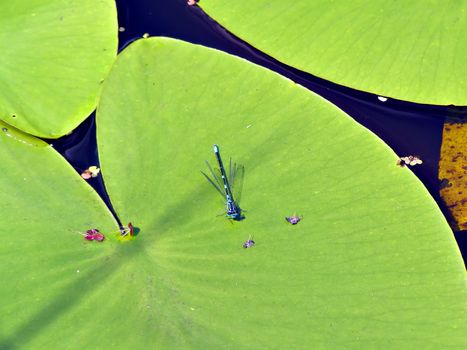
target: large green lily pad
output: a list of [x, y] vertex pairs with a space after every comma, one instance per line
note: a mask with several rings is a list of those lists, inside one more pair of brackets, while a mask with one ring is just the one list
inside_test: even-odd
[[[124, 222], [131, 220], [141, 231], [131, 242], [119, 242], [112, 234], [102, 243], [84, 241], [79, 232], [95, 226], [108, 234], [117, 228], [104, 204], [78, 174], [49, 146], [2, 123], [0, 133], [2, 237], [0, 349], [81, 348], [310, 348], [376, 348], [465, 347], [465, 272], [454, 239], [436, 205], [418, 180], [408, 170], [395, 167], [396, 156], [377, 138], [326, 101], [276, 74], [220, 52], [168, 39], [142, 39], [124, 50], [106, 85], [98, 113], [99, 144], [103, 171], [112, 200]], [[213, 162], [212, 143], [219, 143], [225, 159], [231, 156], [245, 165], [246, 173], [242, 204], [247, 211], [245, 221], [232, 223], [216, 215], [223, 209], [219, 197], [199, 172], [205, 158]], [[305, 217], [297, 226], [288, 225], [283, 218], [295, 211]], [[246, 250], [240, 246], [251, 234], [258, 245]]]
[[[0, 287], [0, 349], [77, 347], [76, 339], [69, 345], [65, 342], [54, 344], [53, 332], [59, 332], [63, 329], [74, 329], [77, 336], [91, 320], [81, 320], [78, 324], [62, 323], [67, 314], [86, 309], [86, 302], [94, 299], [112, 266], [112, 255], [115, 247], [106, 243], [86, 242], [79, 233], [96, 226], [105, 232], [115, 231], [117, 227], [110, 213], [100, 198], [53, 148], [42, 141], [24, 134], [0, 121], [0, 154], [2, 174], [0, 178], [0, 207], [1, 217], [0, 274], [2, 281]], [[37, 346], [37, 339], [44, 341], [41, 346]]]
[[[82, 324], [87, 319], [100, 326], [98, 337], [85, 340], [84, 344], [96, 347], [181, 349], [258, 348], [377, 348], [466, 347], [465, 272], [453, 235], [435, 203], [418, 179], [409, 170], [396, 167], [397, 157], [384, 143], [331, 104], [281, 76], [224, 53], [169, 39], [139, 39], [120, 55], [104, 87], [97, 115], [98, 139], [102, 168], [108, 190], [118, 214], [124, 222], [131, 221], [142, 230], [134, 240], [116, 249], [120, 268], [97, 266], [112, 276], [97, 285], [84, 306], [66, 313], [66, 324]], [[225, 161], [230, 157], [246, 166], [241, 206], [247, 210], [245, 220], [231, 223], [226, 218], [216, 216], [224, 210], [221, 198], [199, 172], [205, 169], [204, 159], [215, 162], [211, 146], [218, 143]], [[56, 344], [84, 340], [70, 326], [50, 334]], [[286, 223], [283, 217], [295, 213], [303, 215], [303, 219], [296, 227]], [[241, 244], [251, 236], [257, 245], [245, 250]]]
[[279, 0], [223, 1], [213, 0], [202, 0], [199, 4], [213, 18], [233, 33], [262, 51], [287, 64], [342, 85], [399, 99], [423, 103], [467, 105], [467, 66], [464, 62], [467, 54], [467, 26], [466, 19], [467, 3], [457, 1], [443, 2], [415, 0], [402, 3], [382, 0], [366, 1], [354, 1], [298, 0], [291, 2]]
[[29, 133], [43, 137], [53, 138], [61, 136], [71, 131], [89, 115], [95, 108], [102, 81], [106, 76], [116, 56], [117, 44], [117, 19], [115, 2], [111, 0], [17, 0], [0, 2], [0, 119]]

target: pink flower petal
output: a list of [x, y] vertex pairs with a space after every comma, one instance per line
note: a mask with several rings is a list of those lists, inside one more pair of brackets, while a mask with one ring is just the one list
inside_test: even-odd
[[105, 236], [104, 235], [100, 233], [97, 233], [93, 235], [94, 239], [95, 240], [101, 242], [105, 239]]
[[87, 233], [84, 237], [85, 239], [90, 241], [95, 239], [93, 234]]
[[90, 179], [92, 177], [92, 173], [88, 170], [85, 170], [81, 175], [82, 178], [88, 180], [86, 179]]

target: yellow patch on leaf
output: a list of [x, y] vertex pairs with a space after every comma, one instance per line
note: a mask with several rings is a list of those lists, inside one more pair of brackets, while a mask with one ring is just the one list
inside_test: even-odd
[[443, 135], [438, 173], [440, 181], [440, 194], [450, 211], [455, 221], [454, 230], [467, 230], [467, 123], [450, 123], [444, 123]]

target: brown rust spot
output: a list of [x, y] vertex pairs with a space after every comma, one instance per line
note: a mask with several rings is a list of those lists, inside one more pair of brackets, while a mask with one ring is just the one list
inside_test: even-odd
[[440, 194], [450, 211], [455, 221], [452, 225], [454, 230], [458, 230], [467, 226], [467, 175], [467, 146], [467, 123], [444, 123], [442, 146], [438, 172], [438, 176], [440, 180]]

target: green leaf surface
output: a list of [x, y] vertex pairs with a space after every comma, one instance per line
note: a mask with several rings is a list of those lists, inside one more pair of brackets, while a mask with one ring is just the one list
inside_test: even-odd
[[[276, 74], [220, 52], [169, 39], [139, 39], [121, 54], [105, 85], [97, 116], [98, 139], [103, 172], [112, 202], [124, 222], [130, 221], [141, 230], [132, 241], [121, 243], [111, 236], [104, 243], [86, 242], [76, 232], [96, 226], [108, 233], [115, 226], [107, 210], [81, 178], [49, 146], [9, 130], [0, 134], [0, 154], [6, 170], [0, 184], [6, 191], [0, 192], [4, 220], [1, 273], [1, 295], [0, 348], [136, 349], [303, 348], [392, 348], [465, 347], [465, 289], [463, 262], [448, 226], [428, 193], [410, 171], [395, 166], [396, 157], [381, 141], [328, 102]], [[198, 170], [205, 170], [204, 159], [214, 163], [212, 144], [219, 143], [225, 161], [230, 157], [246, 166], [242, 202], [247, 219], [232, 223], [219, 216], [224, 203]], [[297, 226], [288, 225], [283, 218], [295, 212], [305, 217]], [[248, 250], [241, 247], [251, 234], [257, 244]]]
[[95, 108], [102, 83], [116, 57], [117, 43], [117, 18], [115, 2], [110, 0], [14, 0], [16, 1], [0, 1], [0, 118], [22, 130], [41, 137], [55, 138], [68, 133], [86, 118]]
[[[94, 323], [113, 325], [101, 333], [92, 345], [97, 348], [112, 342], [118, 347], [175, 349], [306, 348], [396, 348], [463, 347], [467, 346], [465, 304], [466, 287], [462, 260], [452, 233], [435, 203], [418, 179], [408, 169], [396, 167], [397, 157], [383, 142], [325, 100], [284, 78], [240, 59], [217, 51], [166, 38], [155, 38], [136, 41], [121, 54], [105, 84], [97, 115], [98, 141], [102, 168], [109, 193], [120, 217], [124, 222], [131, 221], [141, 229], [139, 235], [121, 251], [122, 270], [112, 270], [113, 277], [99, 287], [108, 289], [107, 299], [91, 301], [89, 307], [101, 311], [94, 313]], [[207, 170], [203, 160], [215, 165], [212, 144], [219, 144], [225, 164], [230, 157], [246, 166], [241, 206], [247, 210], [245, 220], [232, 223], [217, 215], [225, 209], [221, 197], [199, 172]], [[294, 213], [304, 216], [297, 226], [289, 225], [283, 218]], [[257, 245], [243, 250], [242, 245], [251, 235]], [[58, 341], [77, 338], [70, 332], [56, 336]], [[69, 320], [83, 319], [87, 312], [77, 310]]]
[[[116, 231], [116, 225], [112, 216], [102, 201], [92, 189], [52, 147], [40, 140], [24, 134], [0, 121], [0, 157], [1, 161], [0, 194], [1, 239], [0, 252], [1, 261], [0, 268], [0, 349], [10, 349], [27, 348], [32, 349], [45, 348], [54, 349], [67, 347], [65, 342], [59, 345], [37, 347], [35, 341], [43, 334], [47, 335], [47, 342], [53, 342], [52, 330], [60, 332], [62, 327], [76, 329], [76, 334], [80, 333], [79, 325], [61, 324], [64, 315], [77, 309], [85, 310], [86, 300], [95, 296], [99, 285], [106, 278], [101, 267], [105, 264], [107, 273], [113, 262], [106, 262], [115, 247], [108, 243], [86, 242], [79, 233], [95, 227], [105, 232]], [[89, 320], [82, 320], [82, 325], [89, 324]]]
[[381, 0], [367, 1], [359, 0], [355, 1], [297, 0], [292, 2], [280, 0], [222, 1], [214, 0], [203, 0], [199, 4], [208, 14], [234, 34], [260, 50], [287, 64], [339, 84], [389, 97], [421, 103], [467, 105], [467, 66], [464, 61], [467, 54], [467, 3], [463, 1], [414, 1], [398, 2]]

